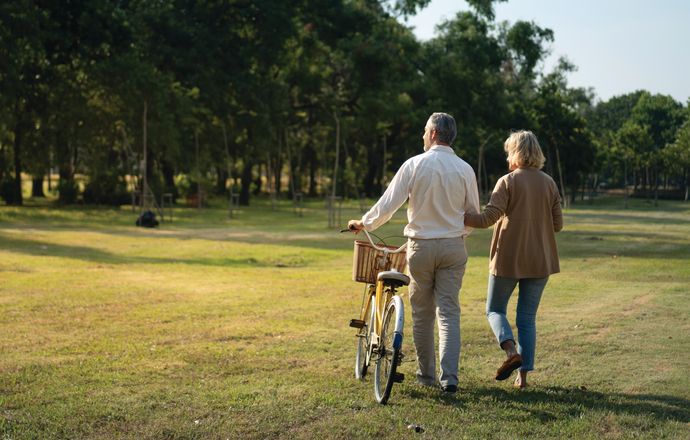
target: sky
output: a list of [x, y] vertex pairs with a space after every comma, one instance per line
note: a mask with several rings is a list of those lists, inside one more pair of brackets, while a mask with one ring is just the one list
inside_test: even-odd
[[[549, 44], [551, 53], [543, 64], [545, 71], [550, 71], [562, 55], [579, 69], [568, 76], [570, 87], [592, 87], [599, 100], [607, 100], [612, 97], [643, 89], [655, 94], [669, 95], [687, 106], [690, 95], [690, 0], [509, 0], [508, 2], [495, 4], [496, 20], [514, 22], [518, 20], [532, 21], [554, 31], [554, 42]], [[458, 11], [470, 9], [464, 0], [432, 0], [428, 6], [407, 21], [406, 25], [415, 27], [414, 32], [418, 39], [427, 40], [435, 37], [435, 24], [445, 19], [452, 19]]]

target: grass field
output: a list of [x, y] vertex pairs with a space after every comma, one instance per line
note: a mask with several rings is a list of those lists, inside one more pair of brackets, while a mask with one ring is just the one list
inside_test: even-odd
[[[308, 202], [304, 217], [296, 217], [286, 203], [275, 212], [262, 200], [230, 220], [222, 208], [176, 210], [174, 221], [154, 230], [136, 229], [131, 209], [58, 208], [30, 201], [25, 208], [0, 207], [0, 439], [75, 439], [376, 438], [511, 439], [534, 438], [690, 438], [690, 204], [662, 202], [659, 208], [635, 200], [627, 211], [617, 199], [606, 199], [568, 209], [559, 239], [562, 272], [550, 280], [540, 306], [536, 370], [530, 377], [532, 386], [520, 392], [507, 383], [495, 383], [491, 377], [502, 359], [484, 316], [489, 231], [477, 231], [467, 240], [470, 257], [461, 295], [463, 342], [459, 392], [453, 397], [414, 384], [414, 361], [400, 366], [407, 379], [395, 387], [388, 406], [375, 404], [372, 381], [358, 382], [353, 375], [355, 332], [346, 324], [358, 311], [363, 286], [351, 281], [352, 237], [327, 230], [323, 202]], [[404, 211], [384, 228], [384, 236], [402, 233]], [[406, 359], [415, 359], [410, 329], [408, 298], [405, 345]], [[346, 207], [342, 221], [360, 215], [354, 204]], [[407, 429], [415, 423], [423, 432]]]

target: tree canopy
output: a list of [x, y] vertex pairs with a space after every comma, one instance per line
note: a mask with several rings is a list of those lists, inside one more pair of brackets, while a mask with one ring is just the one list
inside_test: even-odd
[[546, 171], [555, 177], [564, 193], [574, 200], [577, 190], [602, 180], [621, 185], [629, 180], [619, 165], [630, 166], [634, 185], [649, 189], [664, 181], [667, 187], [688, 187], [688, 108], [669, 97], [638, 91], [597, 103], [591, 91], [569, 87], [566, 74], [576, 67], [564, 60], [551, 73], [541, 70], [555, 33], [532, 21], [496, 22], [492, 0], [469, 0], [470, 9], [438, 25], [438, 37], [421, 43], [401, 20], [425, 7], [430, 0], [299, 0], [287, 2], [277, 0], [214, 2], [193, 0], [56, 2], [18, 1], [0, 4], [0, 195], [9, 204], [22, 204], [21, 174], [32, 176], [35, 197], [42, 196], [44, 177], [57, 172], [59, 201], [116, 204], [128, 202], [128, 192], [140, 190], [143, 174], [156, 195], [239, 192], [242, 204], [249, 204], [252, 196], [261, 193], [356, 196], [377, 196], [404, 159], [421, 151], [421, 131], [429, 114], [437, 110], [453, 114], [458, 123], [457, 153], [475, 167], [485, 192], [506, 169], [502, 142], [512, 129], [530, 129], [538, 135], [547, 158]]

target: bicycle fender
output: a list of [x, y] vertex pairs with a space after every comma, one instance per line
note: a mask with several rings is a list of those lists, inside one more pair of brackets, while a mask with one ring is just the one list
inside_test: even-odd
[[396, 295], [391, 299], [395, 304], [396, 310], [399, 310], [398, 316], [396, 318], [394, 334], [393, 343], [393, 349], [401, 349], [402, 345], [403, 338], [404, 322], [404, 307], [403, 302], [401, 296]]

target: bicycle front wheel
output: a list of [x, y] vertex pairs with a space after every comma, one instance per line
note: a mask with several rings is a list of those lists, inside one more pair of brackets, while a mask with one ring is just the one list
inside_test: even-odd
[[383, 324], [380, 336], [375, 373], [375, 393], [377, 401], [382, 404], [386, 404], [389, 399], [392, 387], [397, 377], [396, 372], [399, 362], [403, 336], [404, 314], [402, 299], [396, 294], [387, 305], [383, 320]]
[[368, 303], [369, 319], [367, 323], [360, 329], [357, 335], [357, 347], [355, 367], [355, 375], [357, 379], [363, 380], [365, 377], [368, 369], [370, 357], [369, 354], [371, 342], [371, 333], [374, 328], [376, 316], [375, 303], [375, 296], [372, 295]]

